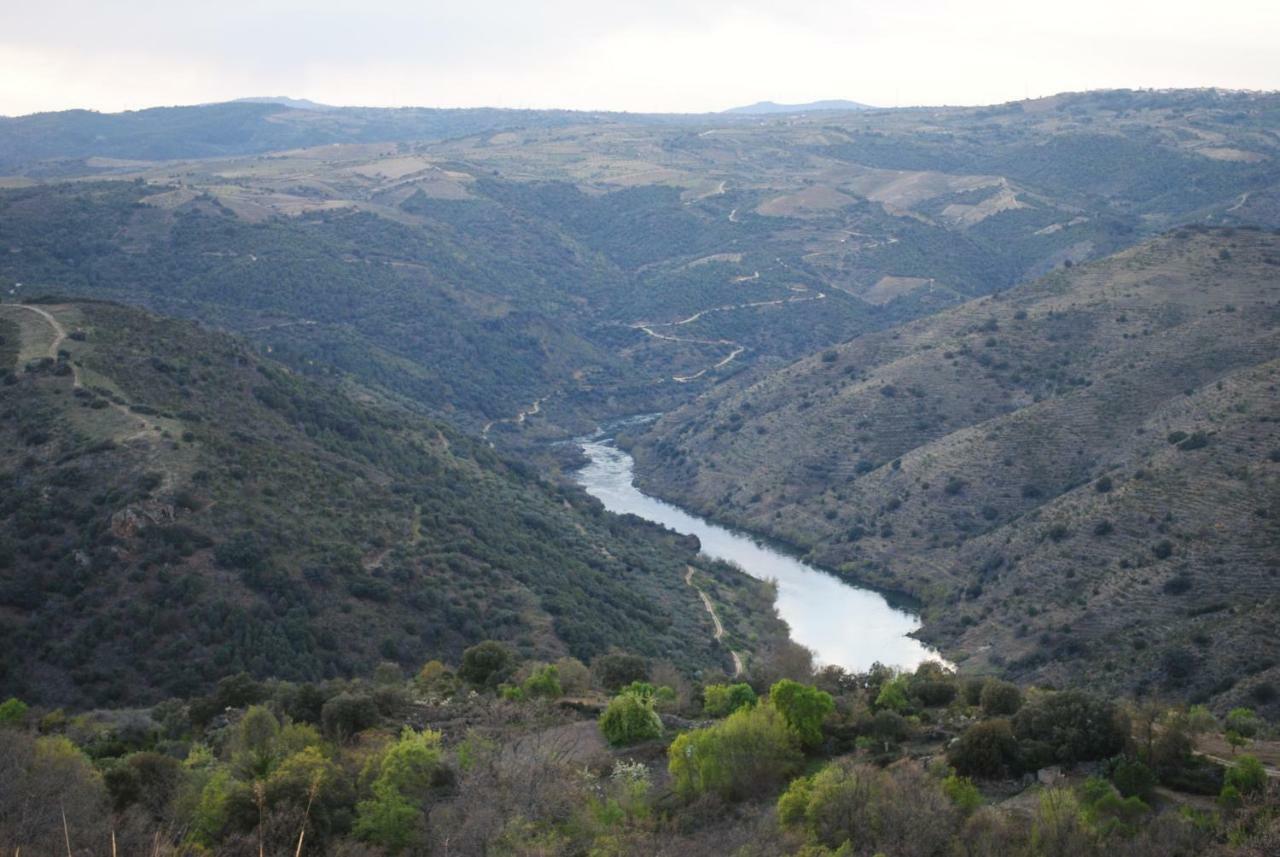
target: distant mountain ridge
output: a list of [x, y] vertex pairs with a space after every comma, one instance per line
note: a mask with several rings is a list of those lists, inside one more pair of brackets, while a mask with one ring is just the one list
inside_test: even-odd
[[324, 104], [307, 99], [299, 99], [286, 96], [257, 96], [234, 99], [231, 103], [272, 104], [301, 110], [324, 111], [341, 109], [334, 105]]
[[784, 104], [771, 101], [763, 101], [748, 105], [731, 108], [721, 112], [729, 114], [782, 114], [829, 111], [845, 111], [877, 109], [869, 105], [845, 99], [833, 99], [794, 104]]

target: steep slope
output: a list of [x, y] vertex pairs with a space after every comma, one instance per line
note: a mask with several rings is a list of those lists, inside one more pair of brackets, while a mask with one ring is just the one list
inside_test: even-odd
[[927, 603], [925, 634], [960, 661], [1038, 681], [1075, 681], [1232, 701], [1254, 690], [1268, 704], [1280, 646], [1275, 633], [1280, 577], [1280, 236], [1256, 231], [1187, 229], [1089, 266], [1080, 267], [881, 333], [867, 335], [749, 383], [718, 391], [663, 418], [635, 451], [648, 488], [717, 517], [806, 547], [816, 561], [864, 581], [911, 592]]
[[[462, 648], [485, 638], [503, 639], [530, 655], [591, 657], [617, 647], [693, 668], [731, 668], [699, 596], [682, 580], [697, 545], [634, 520], [615, 518], [576, 489], [553, 487], [455, 430], [387, 407], [365, 395], [360, 402], [316, 385], [254, 354], [237, 340], [185, 323], [102, 302], [37, 305], [0, 304], [0, 646], [0, 693], [78, 704], [153, 700], [160, 693], [190, 693], [237, 669], [298, 679], [351, 674], [388, 659], [413, 668], [431, 656], [456, 661]], [[765, 600], [762, 590], [747, 578], [718, 569], [724, 585]]]

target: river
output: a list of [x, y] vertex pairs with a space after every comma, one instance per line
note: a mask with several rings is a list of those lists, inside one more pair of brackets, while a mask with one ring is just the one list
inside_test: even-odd
[[938, 655], [908, 634], [920, 626], [918, 616], [890, 604], [880, 592], [857, 587], [751, 536], [712, 523], [671, 504], [643, 493], [633, 484], [633, 460], [629, 454], [615, 447], [612, 438], [602, 434], [578, 440], [590, 462], [576, 474], [580, 485], [612, 512], [634, 514], [684, 534], [697, 535], [706, 556], [735, 563], [754, 578], [777, 580], [779, 613], [790, 627], [793, 640], [813, 650], [819, 663], [839, 665], [851, 671], [864, 671], [875, 662], [901, 667], [913, 667], [926, 660], [939, 660]]

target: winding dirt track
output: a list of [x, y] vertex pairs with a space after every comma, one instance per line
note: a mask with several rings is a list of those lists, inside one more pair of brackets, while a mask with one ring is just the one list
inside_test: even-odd
[[[712, 601], [705, 591], [696, 585], [693, 581], [694, 570], [692, 566], [686, 566], [685, 583], [696, 590], [700, 596], [708, 613], [712, 620], [714, 628], [713, 637], [718, 641], [722, 641], [726, 633]], [[744, 666], [741, 656], [736, 650], [728, 649], [734, 664], [733, 678], [740, 677], [744, 671]]]
[[[631, 323], [630, 327], [642, 331], [653, 338], [680, 343], [715, 346], [729, 346], [732, 351], [723, 359], [692, 374], [671, 376], [676, 383], [686, 383], [696, 380], [711, 371], [724, 367], [746, 351], [746, 346], [729, 339], [701, 339], [689, 337], [680, 337], [655, 331], [654, 328], [668, 327], [673, 328], [691, 323], [706, 315], [714, 313], [806, 302], [826, 299], [827, 295], [823, 291], [815, 294], [711, 307], [697, 312], [685, 318], [671, 322], [654, 322], [648, 321]], [[754, 276], [741, 278], [735, 281], [753, 279], [759, 276], [757, 271]], [[805, 291], [804, 287], [792, 287]]]

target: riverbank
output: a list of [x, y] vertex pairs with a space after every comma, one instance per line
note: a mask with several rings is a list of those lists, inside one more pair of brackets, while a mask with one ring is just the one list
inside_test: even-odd
[[779, 615], [791, 627], [792, 639], [814, 651], [818, 661], [856, 671], [867, 669], [876, 662], [909, 668], [940, 657], [910, 635], [919, 628], [918, 616], [892, 604], [880, 593], [851, 584], [826, 571], [813, 567], [786, 551], [743, 533], [735, 532], [642, 492], [634, 484], [633, 459], [604, 435], [579, 441], [590, 463], [574, 476], [581, 485], [613, 512], [630, 513], [699, 538], [706, 556], [734, 563], [753, 578], [777, 581]]

